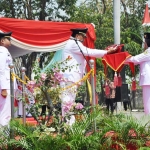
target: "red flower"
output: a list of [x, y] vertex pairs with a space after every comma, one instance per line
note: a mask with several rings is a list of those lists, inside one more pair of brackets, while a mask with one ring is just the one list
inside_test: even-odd
[[67, 58], [67, 60], [69, 60], [73, 58], [69, 55]]

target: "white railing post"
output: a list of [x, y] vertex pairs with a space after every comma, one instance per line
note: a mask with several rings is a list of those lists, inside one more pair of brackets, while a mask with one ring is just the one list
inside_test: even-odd
[[[95, 73], [91, 74], [91, 81], [92, 95], [92, 105], [94, 109], [93, 110], [95, 114], [96, 99], [95, 96], [96, 93], [95, 92], [95, 82], [94, 75], [93, 74]], [[89, 62], [90, 64], [90, 68], [93, 69], [94, 69], [94, 60], [91, 59]], [[94, 133], [96, 130], [96, 120], [94, 120]]]
[[[26, 122], [26, 109], [25, 96], [25, 85], [26, 84], [22, 83], [22, 106], [23, 110], [22, 108], [23, 112], [23, 123], [25, 126]], [[22, 75], [22, 79], [25, 83], [25, 74], [26, 68], [24, 67], [21, 68]]]

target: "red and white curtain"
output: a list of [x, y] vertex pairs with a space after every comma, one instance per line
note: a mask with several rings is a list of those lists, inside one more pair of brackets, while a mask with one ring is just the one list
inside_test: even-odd
[[[18, 48], [20, 48], [20, 51], [24, 51], [23, 55], [25, 51], [30, 52], [50, 52], [59, 50], [64, 48], [65, 45], [71, 34], [71, 33], [70, 29], [75, 28], [88, 28], [87, 38], [85, 42], [85, 45], [90, 48], [94, 48], [94, 42], [96, 38], [94, 28], [95, 27], [91, 24], [76, 23], [68, 22], [57, 22], [45, 21], [25, 20], [20, 19], [4, 18], [0, 18], [0, 31], [3, 32], [7, 32], [11, 31], [13, 32], [12, 37], [12, 45]], [[10, 53], [13, 53], [12, 49]], [[15, 48], [14, 51], [15, 53]]]

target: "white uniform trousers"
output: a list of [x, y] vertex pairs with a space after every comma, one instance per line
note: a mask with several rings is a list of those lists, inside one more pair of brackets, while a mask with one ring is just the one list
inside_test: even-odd
[[[8, 96], [5, 98], [1, 96], [1, 94], [0, 95], [0, 124], [1, 126], [5, 126], [8, 125], [11, 118], [11, 101], [10, 94], [10, 90], [7, 90]], [[1, 93], [1, 89], [0, 92]]]
[[[61, 102], [62, 116], [63, 117], [65, 117], [66, 114], [63, 109], [63, 103], [66, 102], [70, 102], [68, 101], [75, 102], [76, 95], [77, 91], [77, 85], [74, 85], [74, 86], [68, 89], [66, 89], [62, 91], [60, 96]], [[66, 82], [62, 81], [61, 83], [60, 81], [60, 86], [61, 88], [65, 88], [74, 84], [73, 82]], [[74, 122], [75, 124], [75, 116], [73, 115], [71, 115], [69, 120], [67, 120], [67, 123], [71, 126]], [[69, 113], [74, 113], [72, 112], [71, 112]]]
[[145, 114], [150, 114], [150, 85], [144, 85], [146, 86], [142, 86], [143, 92], [143, 96], [144, 110]]

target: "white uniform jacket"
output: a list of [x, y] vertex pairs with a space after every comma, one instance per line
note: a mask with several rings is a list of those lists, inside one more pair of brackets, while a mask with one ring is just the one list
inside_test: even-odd
[[10, 89], [10, 71], [9, 64], [13, 63], [12, 62], [12, 58], [11, 55], [7, 49], [8, 48], [6, 48], [2, 46], [0, 46], [0, 89]]
[[[64, 76], [68, 81], [75, 82], [79, 81], [83, 76], [85, 72], [86, 62], [86, 61], [81, 52], [80, 49], [83, 51], [84, 56], [87, 56], [99, 58], [103, 57], [107, 52], [106, 50], [102, 50], [92, 49], [86, 47], [79, 41], [73, 38], [70, 38], [67, 43], [63, 51], [62, 55], [62, 59], [64, 60], [69, 57], [71, 57], [72, 58], [68, 61], [67, 62], [66, 66], [76, 66], [72, 68], [71, 71], [69, 69], [65, 71]], [[80, 48], [79, 50], [79, 46]]]
[[140, 64], [140, 78], [139, 85], [142, 86], [146, 85], [150, 85], [150, 47], [142, 53], [138, 55], [134, 56], [131, 57], [126, 60], [126, 62], [133, 62], [135, 64]]

